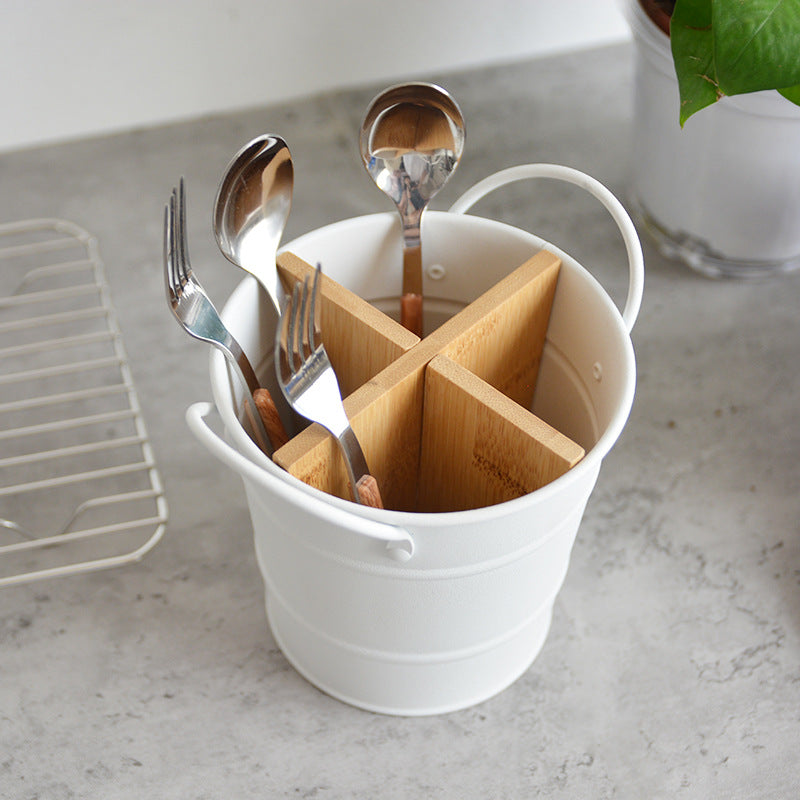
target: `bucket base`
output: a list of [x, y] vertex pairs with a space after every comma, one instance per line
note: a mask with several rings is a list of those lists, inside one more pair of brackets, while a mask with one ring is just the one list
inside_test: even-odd
[[468, 708], [489, 699], [510, 686], [531, 666], [546, 640], [552, 619], [553, 601], [547, 603], [539, 613], [511, 636], [482, 650], [465, 655], [443, 654], [437, 658], [399, 654], [378, 654], [352, 646], [345, 647], [300, 624], [275, 598], [268, 593], [266, 607], [268, 620], [274, 637], [283, 654], [298, 673], [313, 685], [331, 697], [358, 708], [377, 713], [401, 716], [421, 716], [447, 713]]
[[794, 271], [800, 268], [800, 255], [791, 258], [760, 261], [735, 259], [716, 252], [703, 241], [687, 233], [673, 231], [669, 230], [650, 214], [640, 201], [634, 197], [632, 201], [634, 217], [650, 236], [661, 254], [670, 259], [682, 262], [698, 273], [706, 277], [721, 279], [760, 279]]

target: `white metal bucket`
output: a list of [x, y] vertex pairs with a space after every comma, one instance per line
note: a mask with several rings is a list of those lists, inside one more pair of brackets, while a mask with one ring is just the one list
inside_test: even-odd
[[[493, 696], [517, 679], [537, 656], [549, 629], [553, 604], [566, 573], [572, 544], [602, 461], [627, 421], [634, 394], [635, 364], [629, 333], [638, 313], [643, 283], [642, 255], [635, 229], [620, 203], [600, 184], [575, 170], [549, 165], [526, 165], [501, 172], [476, 185], [447, 212], [428, 211], [424, 220], [425, 297], [447, 298], [456, 307], [468, 303], [544, 246], [563, 259], [532, 410], [585, 448], [582, 462], [552, 483], [515, 500], [475, 510], [430, 514], [371, 509], [322, 493], [289, 476], [256, 448], [239, 423], [224, 360], [214, 351], [210, 364], [213, 395], [232, 446], [216, 435], [203, 419], [212, 406], [198, 402], [187, 411], [188, 426], [213, 454], [242, 475], [252, 518], [258, 562], [265, 581], [269, 623], [280, 648], [296, 669], [318, 688], [350, 704], [380, 712], [405, 715], [435, 714], [467, 707]], [[511, 181], [539, 177], [563, 179], [584, 187], [605, 203], [623, 234], [629, 261], [629, 295], [622, 315], [592, 276], [571, 257], [533, 235], [513, 227], [462, 213], [484, 194]], [[399, 296], [401, 231], [395, 213], [349, 219], [308, 233], [285, 247], [311, 263], [321, 261], [327, 274], [368, 299]], [[249, 277], [235, 289], [222, 313], [227, 325], [269, 373], [274, 320]]]

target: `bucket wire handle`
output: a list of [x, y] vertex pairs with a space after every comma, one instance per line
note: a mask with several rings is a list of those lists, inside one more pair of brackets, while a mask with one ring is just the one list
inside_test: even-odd
[[[196, 402], [189, 407], [185, 414], [187, 424], [193, 434], [212, 454], [229, 467], [251, 482], [268, 488], [288, 502], [296, 502], [298, 490], [280, 480], [271, 479], [266, 471], [222, 440], [208, 425], [204, 418], [215, 408], [210, 402]], [[324, 518], [331, 523], [385, 543], [389, 556], [398, 561], [408, 561], [415, 552], [414, 540], [404, 528], [370, 519], [321, 500], [309, 492], [304, 494], [302, 502], [305, 510]]]
[[450, 207], [449, 212], [463, 214], [479, 200], [496, 189], [517, 181], [538, 178], [546, 178], [560, 180], [579, 186], [597, 198], [606, 208], [616, 223], [623, 238], [628, 258], [629, 268], [628, 296], [621, 317], [630, 334], [640, 309], [644, 284], [644, 262], [641, 245], [636, 229], [628, 213], [613, 193], [599, 181], [584, 173], [569, 167], [553, 164], [525, 164], [501, 170], [480, 181], [469, 189]]

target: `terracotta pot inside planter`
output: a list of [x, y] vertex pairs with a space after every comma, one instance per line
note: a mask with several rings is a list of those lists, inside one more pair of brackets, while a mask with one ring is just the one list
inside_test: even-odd
[[657, 25], [669, 36], [671, 15], [675, 4], [675, 0], [639, 0], [641, 6], [653, 22]]

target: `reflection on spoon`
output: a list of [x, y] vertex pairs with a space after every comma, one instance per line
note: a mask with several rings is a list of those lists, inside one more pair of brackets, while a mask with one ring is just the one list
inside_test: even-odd
[[254, 275], [266, 291], [279, 312], [284, 295], [278, 276], [275, 260], [277, 249], [290, 211], [293, 189], [293, 162], [286, 142], [279, 136], [267, 134], [254, 139], [238, 151], [227, 167], [219, 186], [214, 205], [213, 228], [220, 250], [233, 263]]
[[401, 216], [403, 235], [403, 278], [401, 308], [401, 321], [405, 327], [422, 337], [423, 304], [422, 299], [421, 216], [429, 202], [447, 181], [457, 166], [463, 151], [465, 132], [463, 116], [457, 104], [443, 88], [428, 83], [411, 83], [391, 87], [377, 96], [367, 110], [360, 132], [360, 151], [367, 170], [379, 188], [393, 200]]

